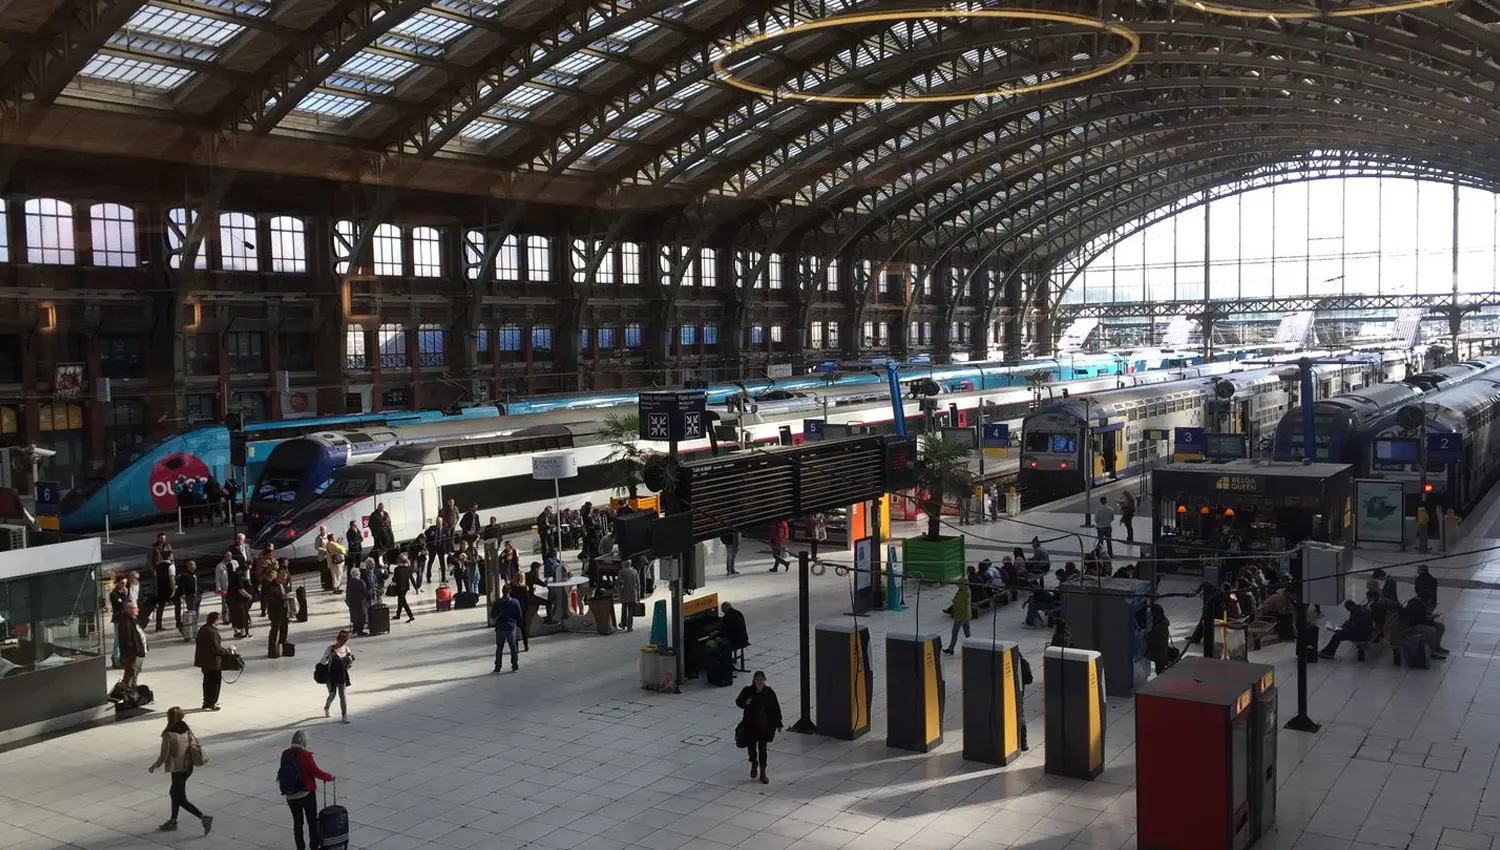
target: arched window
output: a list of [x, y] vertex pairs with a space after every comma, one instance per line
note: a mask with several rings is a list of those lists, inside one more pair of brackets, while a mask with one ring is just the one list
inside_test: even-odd
[[258, 233], [255, 219], [251, 216], [243, 213], [227, 212], [219, 216], [219, 240], [221, 256], [221, 268], [226, 271], [259, 271]]
[[404, 327], [398, 324], [383, 324], [378, 328], [377, 339], [377, 349], [380, 368], [404, 368], [408, 367], [407, 340]]
[[64, 201], [48, 198], [33, 198], [24, 202], [27, 245], [27, 258], [29, 263], [70, 265], [76, 263], [75, 242], [72, 205]]
[[520, 281], [521, 274], [519, 239], [514, 235], [508, 235], [501, 243], [497, 251], [495, 263], [495, 275], [497, 279], [508, 281]]
[[551, 281], [550, 260], [550, 242], [546, 237], [533, 235], [527, 238], [527, 278], [529, 282], [538, 283], [545, 283]]
[[413, 275], [419, 277], [440, 277], [442, 273], [441, 250], [441, 236], [437, 229], [430, 227], [415, 227], [412, 231]]
[[282, 273], [305, 273], [307, 268], [307, 245], [304, 221], [298, 218], [289, 216], [277, 216], [270, 220], [272, 271]]
[[136, 238], [133, 209], [119, 204], [104, 203], [91, 206], [90, 212], [93, 264], [97, 266], [132, 267], [137, 265]]
[[373, 234], [373, 246], [374, 274], [378, 276], [403, 276], [404, 266], [401, 229], [392, 224], [386, 223], [376, 227]]

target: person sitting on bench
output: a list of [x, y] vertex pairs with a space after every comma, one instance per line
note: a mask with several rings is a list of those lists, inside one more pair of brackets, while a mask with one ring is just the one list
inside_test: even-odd
[[1348, 613], [1348, 617], [1344, 624], [1333, 632], [1328, 642], [1321, 651], [1321, 657], [1328, 659], [1333, 659], [1341, 642], [1346, 641], [1365, 643], [1373, 638], [1375, 631], [1375, 621], [1369, 608], [1358, 604], [1352, 598], [1344, 601], [1344, 607]]
[[1262, 619], [1274, 621], [1277, 635], [1281, 640], [1292, 640], [1296, 638], [1295, 619], [1295, 594], [1289, 585], [1275, 592], [1261, 605], [1257, 614]]

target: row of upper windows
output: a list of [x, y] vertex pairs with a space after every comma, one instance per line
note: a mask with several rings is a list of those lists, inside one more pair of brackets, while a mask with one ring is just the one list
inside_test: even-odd
[[[223, 271], [306, 273], [308, 266], [307, 222], [295, 216], [257, 216], [236, 212], [219, 213], [216, 232], [193, 235], [197, 211], [177, 207], [169, 211], [166, 229], [171, 267], [180, 268], [189, 247], [194, 248], [193, 268], [208, 269], [212, 252]], [[86, 254], [87, 265], [129, 267], [139, 265], [135, 209], [110, 202], [87, 207], [89, 242], [85, 250], [79, 247], [78, 214], [71, 203], [44, 197], [24, 201], [26, 262], [73, 266]], [[505, 237], [490, 255], [484, 230], [467, 230], [462, 240], [465, 277], [477, 280], [488, 262], [494, 280], [545, 283], [552, 279], [551, 239], [537, 235]], [[441, 230], [427, 226], [403, 228], [386, 222], [370, 233], [368, 269], [376, 276], [443, 277], [444, 248]], [[639, 285], [642, 281], [642, 248], [638, 243], [620, 242], [602, 251], [599, 243], [579, 239], [572, 242], [571, 265], [575, 282], [584, 283], [592, 266], [594, 281], [603, 284]], [[663, 281], [675, 279], [688, 286], [716, 287], [719, 279], [718, 251], [702, 247], [690, 261], [688, 248], [664, 245], [660, 250], [657, 271]], [[781, 290], [785, 280], [783, 255], [741, 250], [735, 253], [733, 272], [739, 280], [753, 279], [752, 288]], [[336, 273], [346, 274], [360, 233], [354, 220], [338, 220], [332, 236]], [[808, 268], [824, 265], [823, 292], [840, 289], [837, 265], [807, 257]], [[10, 261], [8, 229], [0, 226], [0, 262]], [[0, 221], [7, 214], [6, 202], [0, 198]], [[872, 264], [864, 260], [861, 268], [868, 277]]]

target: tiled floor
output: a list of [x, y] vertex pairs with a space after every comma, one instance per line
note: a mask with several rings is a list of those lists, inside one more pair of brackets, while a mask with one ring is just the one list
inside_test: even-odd
[[[639, 689], [636, 650], [646, 630], [609, 637], [566, 635], [537, 640], [518, 674], [490, 675], [493, 642], [478, 612], [431, 613], [431, 596], [422, 596], [416, 625], [395, 624], [392, 635], [356, 641], [351, 725], [325, 720], [310, 668], [342, 619], [342, 606], [315, 593], [313, 622], [292, 630], [300, 655], [279, 661], [260, 660], [258, 640], [239, 642], [252, 664], [241, 681], [225, 688], [222, 713], [189, 715], [211, 759], [190, 781], [190, 798], [217, 818], [210, 841], [188, 826], [173, 834], [154, 832], [166, 813], [167, 778], [149, 774], [165, 707], [198, 705], [198, 680], [188, 644], [160, 639], [142, 677], [156, 689], [158, 713], [0, 754], [0, 849], [21, 850], [186, 847], [292, 847], [289, 815], [275, 788], [276, 758], [296, 729], [306, 729], [320, 764], [341, 778], [336, 787], [354, 822], [352, 847], [379, 850], [425, 847], [686, 850], [816, 848], [947, 850], [1131, 847], [1135, 829], [1133, 725], [1129, 701], [1110, 700], [1106, 771], [1094, 782], [1054, 778], [1042, 772], [1041, 688], [1032, 688], [1027, 700], [1032, 751], [1007, 769], [962, 760], [958, 675], [950, 673], [946, 744], [928, 756], [888, 749], [884, 743], [882, 633], [895, 627], [948, 633], [947, 592], [932, 588], [901, 613], [870, 616], [877, 688], [872, 732], [855, 743], [783, 733], [772, 746], [771, 785], [754, 783], [732, 741], [734, 691], [691, 681], [680, 696]], [[1500, 826], [1500, 764], [1499, 595], [1478, 583], [1471, 589], [1443, 591], [1452, 657], [1423, 672], [1392, 667], [1386, 657], [1317, 664], [1310, 674], [1310, 716], [1324, 724], [1318, 735], [1281, 732], [1278, 829], [1258, 846], [1294, 850], [1492, 848]], [[766, 669], [789, 723], [799, 715], [795, 575], [765, 573], [768, 558], [742, 558], [745, 576], [726, 578], [713, 568], [710, 588], [746, 611], [751, 631], [750, 666]], [[976, 626], [1019, 641], [1024, 654], [1036, 659], [1047, 633], [1022, 627], [1014, 605], [981, 617]], [[813, 581], [813, 618], [839, 618], [848, 608], [849, 581], [830, 572]], [[975, 528], [970, 551], [998, 553], [1037, 533], [1033, 527], [1003, 523]], [[1294, 713], [1295, 668], [1284, 645], [1255, 654], [1278, 667], [1284, 717]], [[1442, 575], [1467, 580], [1497, 568], [1500, 553], [1454, 558], [1470, 565]], [[1176, 598], [1167, 605], [1179, 643], [1192, 628], [1193, 600]], [[1030, 514], [1029, 521], [1073, 532], [1073, 514]]]

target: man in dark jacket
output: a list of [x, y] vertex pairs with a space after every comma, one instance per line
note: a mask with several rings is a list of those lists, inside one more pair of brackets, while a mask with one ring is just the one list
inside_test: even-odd
[[1343, 640], [1358, 643], [1368, 641], [1373, 637], [1375, 629], [1375, 621], [1369, 608], [1358, 604], [1352, 598], [1344, 601], [1344, 607], [1348, 613], [1348, 617], [1344, 624], [1334, 631], [1321, 653], [1322, 658], [1332, 659]]
[[263, 592], [266, 603], [267, 616], [270, 624], [268, 639], [268, 658], [280, 658], [283, 652], [283, 644], [288, 641], [289, 622], [288, 591], [289, 573], [279, 572], [271, 577], [267, 583]]
[[[1404, 604], [1400, 615], [1403, 626], [1425, 636], [1430, 635], [1429, 642], [1433, 658], [1446, 658], [1450, 651], [1442, 646], [1442, 640], [1445, 633], [1445, 625], [1432, 616], [1431, 609], [1420, 596], [1412, 596]], [[1421, 630], [1430, 630], [1427, 634]]]
[[501, 594], [492, 605], [490, 617], [494, 624], [496, 643], [494, 673], [502, 672], [503, 654], [508, 646], [510, 654], [510, 668], [512, 672], [518, 671], [518, 659], [517, 634], [524, 612], [521, 603], [512, 597], [510, 586], [506, 585], [501, 587]]
[[196, 639], [194, 665], [202, 671], [203, 709], [211, 711], [219, 710], [218, 702], [222, 686], [222, 647], [221, 638], [217, 630], [220, 617], [219, 612], [211, 612], [196, 633]]
[[395, 544], [391, 519], [383, 504], [378, 502], [376, 509], [370, 516], [370, 523], [372, 538], [372, 548], [378, 552], [382, 552], [394, 548]]
[[122, 681], [126, 688], [134, 688], [137, 684], [147, 650], [147, 640], [143, 629], [139, 624], [139, 609], [136, 603], [128, 603], [125, 607], [126, 621], [120, 625], [120, 648], [124, 673]]
[[746, 621], [743, 613], [734, 608], [729, 602], [723, 602], [721, 606], [723, 632], [732, 649], [737, 653], [750, 645]]
[[1424, 601], [1430, 610], [1435, 610], [1437, 606], [1437, 598], [1438, 582], [1435, 577], [1431, 575], [1427, 565], [1423, 564], [1417, 566], [1417, 574], [1414, 581], [1416, 595]]
[[111, 613], [111, 620], [115, 639], [113, 652], [112, 665], [117, 668], [121, 666], [121, 638], [120, 631], [127, 618], [126, 607], [130, 601], [127, 578], [123, 576], [116, 576], [113, 588], [108, 597]]
[[464, 539], [472, 544], [477, 539], [480, 532], [480, 520], [477, 503], [471, 505], [470, 509], [461, 516], [459, 523], [459, 527]]
[[[162, 621], [165, 608], [176, 600], [176, 584], [175, 567], [172, 561], [163, 561], [154, 566], [154, 594], [149, 608], [154, 609], [156, 622], [155, 630], [160, 633], [163, 629]], [[178, 601], [174, 611], [176, 628], [181, 629], [181, 607]]]
[[398, 620], [404, 610], [409, 624], [414, 621], [414, 615], [407, 599], [407, 595], [412, 586], [412, 580], [414, 572], [409, 559], [403, 556], [398, 562], [393, 571], [393, 583], [397, 591], [398, 605], [395, 616]]

